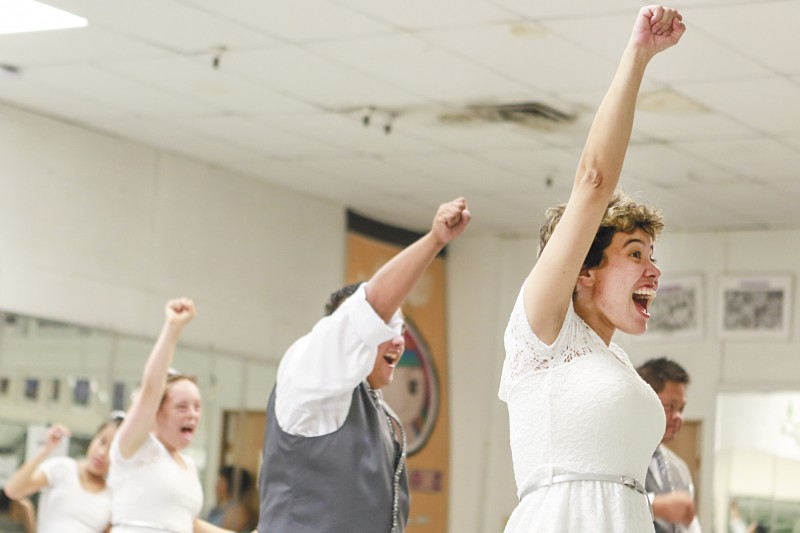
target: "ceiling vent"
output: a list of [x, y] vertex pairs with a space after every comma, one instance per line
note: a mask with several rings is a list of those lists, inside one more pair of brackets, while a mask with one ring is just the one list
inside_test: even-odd
[[456, 110], [440, 113], [438, 117], [440, 122], [454, 125], [478, 122], [501, 123], [511, 123], [533, 128], [551, 130], [554, 126], [569, 124], [575, 121], [577, 115], [566, 113], [547, 105], [537, 102], [520, 102], [522, 103], [487, 105], [471, 105], [460, 110]]

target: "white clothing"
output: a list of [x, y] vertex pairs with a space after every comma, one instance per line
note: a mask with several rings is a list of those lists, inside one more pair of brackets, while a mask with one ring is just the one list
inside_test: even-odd
[[[523, 495], [526, 489], [557, 474], [600, 474], [632, 477], [644, 484], [648, 463], [663, 434], [665, 423], [664, 411], [653, 389], [639, 377], [623, 350], [613, 343], [609, 346], [576, 314], [571, 302], [558, 336], [550, 347], [540, 341], [530, 328], [520, 291], [505, 332], [506, 357], [502, 373], [499, 397], [509, 405], [510, 441], [518, 495]], [[525, 495], [511, 516], [505, 529], [506, 533], [637, 533], [654, 531], [648, 500], [640, 493], [619, 483], [581, 480], [550, 485]]]
[[44, 461], [38, 468], [46, 477], [47, 484], [40, 494], [37, 517], [37, 532], [42, 533], [99, 533], [105, 531], [111, 520], [111, 495], [107, 487], [97, 492], [90, 492], [84, 489], [80, 481], [77, 461], [68, 457], [54, 457]]
[[[671, 491], [683, 491], [687, 492], [694, 498], [696, 494], [690, 470], [684, 461], [668, 447], [660, 443], [659, 448], [664, 456], [665, 466], [668, 470], [669, 484]], [[688, 527], [681, 524], [674, 524], [658, 519], [657, 520], [662, 526], [668, 529], [673, 529], [677, 533], [703, 533], [696, 515]], [[652, 475], [659, 487], [665, 486], [655, 454], [651, 459], [648, 469], [648, 474]], [[666, 493], [661, 491], [654, 495]]]
[[387, 326], [366, 299], [365, 285], [363, 283], [334, 313], [319, 320], [310, 332], [293, 343], [282, 358], [277, 375], [275, 408], [277, 421], [283, 431], [297, 436], [312, 437], [329, 434], [342, 427], [348, 414], [354, 389], [368, 377], [374, 367], [378, 346], [400, 334], [402, 330], [403, 320], [398, 309]]
[[123, 458], [119, 448], [119, 434], [113, 439], [110, 452], [111, 462], [108, 478], [108, 485], [114, 495], [112, 505], [112, 533], [153, 533], [153, 529], [126, 526], [117, 524], [145, 523], [159, 526], [167, 531], [177, 533], [193, 533], [194, 521], [199, 515], [203, 500], [203, 494], [196, 466], [193, 460], [186, 455], [181, 454], [185, 468], [175, 461], [163, 445], [154, 435], [150, 434], [144, 444], [129, 458]]

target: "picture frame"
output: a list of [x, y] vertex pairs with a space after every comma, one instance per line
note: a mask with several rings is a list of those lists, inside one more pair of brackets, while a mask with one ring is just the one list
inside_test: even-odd
[[649, 309], [651, 316], [648, 322], [646, 339], [671, 340], [679, 341], [704, 338], [705, 322], [705, 311], [704, 302], [705, 298], [703, 277], [699, 275], [688, 274], [661, 278], [656, 296]]
[[792, 318], [791, 314], [793, 298], [792, 291], [792, 277], [788, 275], [753, 275], [749, 276], [726, 276], [720, 279], [719, 302], [720, 307], [719, 318], [719, 335], [722, 340], [752, 341], [759, 340], [786, 340], [790, 339]]

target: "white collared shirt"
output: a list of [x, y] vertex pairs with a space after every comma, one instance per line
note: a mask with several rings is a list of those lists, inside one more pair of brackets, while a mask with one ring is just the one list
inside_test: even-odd
[[284, 355], [278, 368], [275, 406], [277, 422], [284, 431], [294, 435], [310, 437], [328, 434], [340, 428], [344, 423], [350, 408], [353, 390], [368, 377], [374, 366], [378, 346], [400, 334], [402, 330], [402, 315], [398, 309], [387, 325], [380, 317], [366, 299], [365, 285], [363, 283], [333, 314], [318, 321], [310, 332], [293, 343]]

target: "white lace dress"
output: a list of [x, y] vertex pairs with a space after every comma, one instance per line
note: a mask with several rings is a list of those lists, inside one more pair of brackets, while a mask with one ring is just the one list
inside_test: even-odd
[[619, 483], [603, 481], [572, 481], [545, 486], [526, 495], [525, 490], [556, 474], [580, 474], [623, 475], [637, 479], [643, 484], [650, 459], [664, 434], [665, 416], [657, 395], [638, 375], [623, 350], [613, 343], [609, 346], [576, 314], [571, 303], [558, 337], [550, 347], [534, 336], [527, 319], [521, 291], [513, 310], [505, 334], [506, 357], [498, 396], [509, 405], [510, 441], [518, 495], [523, 497], [508, 521], [505, 533], [633, 533], [654, 531], [648, 503], [644, 495]]

